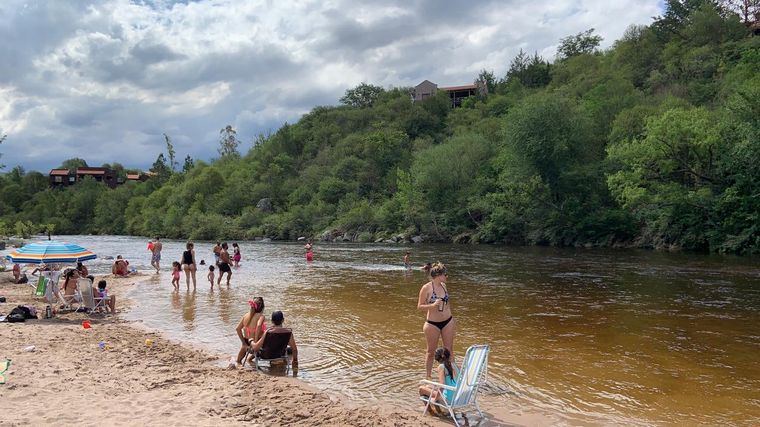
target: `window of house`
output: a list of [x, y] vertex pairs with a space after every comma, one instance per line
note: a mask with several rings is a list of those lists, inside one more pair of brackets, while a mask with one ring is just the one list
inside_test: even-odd
[[63, 182], [63, 178], [60, 176], [55, 176], [54, 178], [54, 182], [58, 183], [62, 183]]
[[69, 182], [71, 183], [75, 182], [75, 177], [71, 176], [69, 178]]

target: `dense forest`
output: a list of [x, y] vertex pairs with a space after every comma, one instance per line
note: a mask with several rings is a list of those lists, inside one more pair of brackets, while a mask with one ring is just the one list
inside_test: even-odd
[[[752, 36], [747, 11], [704, 0], [669, 0], [664, 13], [648, 26], [632, 26], [609, 49], [599, 50], [601, 38], [591, 30], [562, 39], [555, 59], [522, 52], [504, 67], [504, 76], [485, 70], [473, 78], [487, 86], [488, 93], [466, 99], [462, 106], [454, 109], [445, 91], [422, 102], [411, 103], [410, 88], [383, 88], [366, 83], [346, 91], [338, 106], [321, 106], [270, 135], [259, 135], [245, 154], [234, 128], [227, 126], [220, 133], [219, 157], [210, 163], [186, 158], [182, 168], [166, 135], [167, 154], [161, 153], [151, 169], [156, 175], [144, 182], [130, 182], [112, 189], [90, 179], [63, 189], [49, 189], [47, 175], [8, 166], [0, 179], [0, 235], [22, 234], [48, 229], [58, 234], [90, 233], [145, 235], [195, 239], [311, 238], [368, 241], [421, 235], [427, 241], [573, 246], [630, 246], [748, 254], [760, 252], [760, 37]], [[72, 158], [63, 166], [73, 167], [84, 162]], [[110, 165], [123, 173], [122, 165]]]

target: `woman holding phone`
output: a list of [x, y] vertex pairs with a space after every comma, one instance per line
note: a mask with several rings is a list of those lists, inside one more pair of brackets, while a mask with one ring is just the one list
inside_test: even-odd
[[450, 354], [454, 354], [453, 345], [456, 327], [456, 323], [452, 316], [449, 301], [449, 296], [445, 282], [447, 277], [447, 270], [445, 265], [439, 262], [432, 265], [429, 271], [431, 280], [422, 286], [419, 293], [417, 309], [426, 312], [426, 321], [423, 326], [423, 330], [426, 340], [426, 357], [425, 361], [426, 371], [426, 377], [430, 379], [435, 352], [440, 339], [443, 343], [443, 347], [449, 350]]

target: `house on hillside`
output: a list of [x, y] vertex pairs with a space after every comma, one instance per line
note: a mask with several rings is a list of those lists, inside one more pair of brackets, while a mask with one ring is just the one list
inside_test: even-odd
[[81, 167], [72, 172], [67, 169], [52, 169], [49, 174], [50, 187], [64, 187], [74, 184], [89, 176], [99, 182], [103, 182], [111, 188], [117, 187], [117, 175], [113, 169], [96, 167]]
[[151, 176], [147, 173], [143, 173], [129, 174], [129, 172], [126, 176], [126, 181], [131, 181], [140, 182], [145, 181]]
[[414, 102], [422, 101], [435, 95], [438, 90], [447, 92], [450, 98], [453, 107], [459, 107], [464, 99], [468, 97], [478, 95], [485, 96], [488, 92], [486, 85], [479, 81], [474, 84], [448, 87], [438, 87], [437, 84], [433, 83], [428, 80], [425, 80], [413, 88], [412, 98]]
[[52, 169], [49, 174], [49, 183], [51, 187], [61, 187], [65, 186], [72, 185], [76, 182], [76, 175], [71, 173], [68, 169]]

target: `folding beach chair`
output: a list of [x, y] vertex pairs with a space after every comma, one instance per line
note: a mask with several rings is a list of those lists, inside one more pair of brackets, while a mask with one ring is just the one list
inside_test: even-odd
[[41, 275], [36, 281], [28, 281], [27, 284], [32, 287], [33, 291], [32, 291], [35, 296], [43, 297], [45, 294], [46, 287], [49, 280]]
[[[44, 285], [41, 290], [38, 285], [36, 295], [44, 297], [47, 303], [53, 305], [59, 303], [63, 304], [63, 299], [60, 294], [60, 290], [58, 286], [58, 280], [60, 276], [60, 272], [54, 271], [46, 271], [41, 274], [40, 280], [44, 280]], [[38, 292], [42, 290], [42, 295]]]
[[57, 285], [47, 287], [52, 289], [53, 296], [50, 299], [55, 299], [62, 305], [62, 309], [75, 311], [83, 306], [82, 302], [83, 300], [79, 281], [84, 280], [89, 283], [89, 279], [80, 279], [76, 284], [76, 288], [73, 294], [69, 295], [65, 295], [65, 290], [61, 290]]
[[[283, 328], [277, 327], [266, 331], [264, 337], [264, 341], [260, 350], [252, 354], [254, 361], [254, 365], [257, 370], [260, 369], [259, 363], [266, 361], [270, 363], [277, 360], [283, 360], [286, 364], [286, 376], [290, 369], [290, 360], [288, 356], [288, 347], [292, 334], [292, 330], [288, 328]], [[248, 354], [245, 359], [248, 359]]]
[[77, 282], [77, 286], [82, 299], [82, 304], [87, 310], [88, 315], [95, 313], [101, 313], [106, 312], [105, 300], [101, 298], [95, 298], [93, 292], [93, 284], [91, 280], [84, 278], [80, 278]]
[[[477, 393], [480, 386], [485, 384], [487, 375], [487, 360], [490, 349], [489, 345], [472, 345], [467, 351], [454, 387], [424, 379], [421, 383], [431, 386], [433, 391], [438, 391], [441, 395], [443, 402], [426, 397], [421, 397], [422, 400], [427, 402], [423, 413], [427, 412], [428, 408], [432, 405], [444, 408], [448, 411], [457, 426], [461, 425], [455, 415], [455, 411], [465, 412], [464, 410], [472, 406], [476, 409], [482, 421], [484, 417], [477, 403]], [[447, 389], [451, 391], [451, 402], [446, 399], [444, 393]]]

